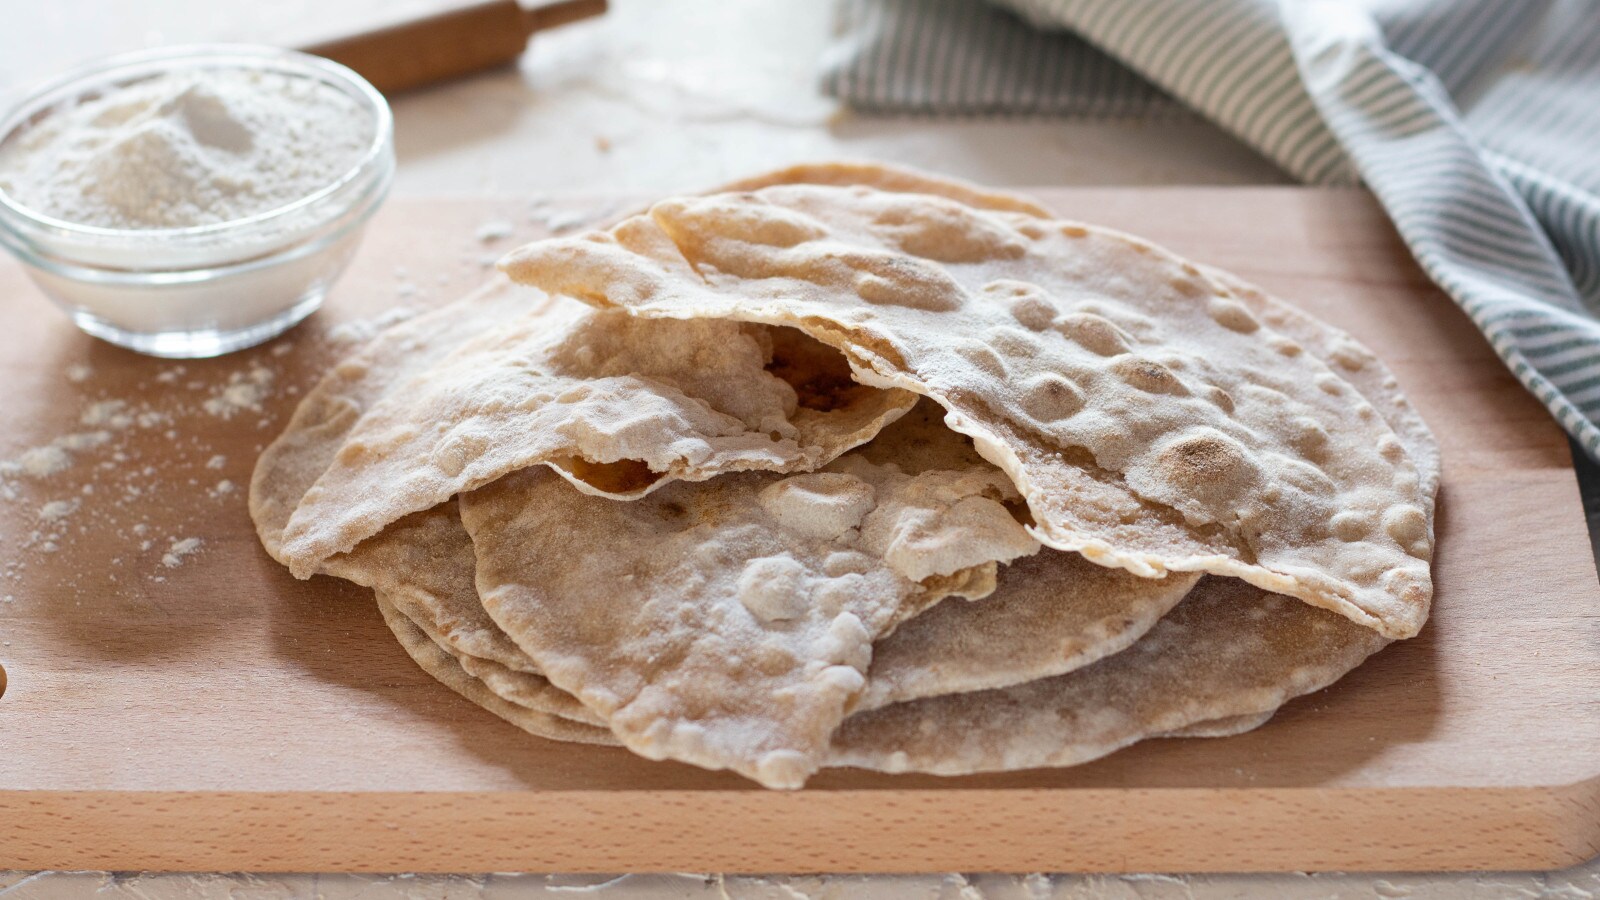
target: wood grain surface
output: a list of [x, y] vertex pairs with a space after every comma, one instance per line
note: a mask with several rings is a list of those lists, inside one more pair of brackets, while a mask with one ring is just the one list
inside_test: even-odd
[[[73, 433], [108, 432], [56, 474], [0, 484], [0, 659], [10, 683], [0, 702], [0, 868], [427, 871], [1115, 871], [1536, 869], [1567, 865], [1600, 853], [1600, 593], [1564, 435], [1508, 374], [1469, 322], [1417, 269], [1370, 198], [1360, 192], [1272, 189], [1041, 190], [1061, 214], [1123, 228], [1244, 276], [1361, 338], [1393, 367], [1445, 449], [1434, 616], [1422, 636], [1387, 649], [1330, 689], [1293, 702], [1263, 729], [1226, 740], [1153, 740], [1080, 768], [951, 779], [827, 771], [801, 793], [767, 793], [732, 775], [642, 760], [620, 750], [543, 742], [517, 731], [437, 685], [405, 657], [365, 592], [325, 577], [298, 583], [258, 548], [242, 498], [256, 452], [281, 427], [300, 395], [384, 310], [423, 308], [461, 295], [485, 277], [484, 259], [538, 234], [521, 199], [397, 198], [374, 221], [358, 260], [321, 313], [276, 343], [221, 360], [177, 363], [139, 357], [79, 335], [8, 259], [0, 264], [0, 461]], [[517, 226], [513, 239], [484, 244], [474, 232], [497, 219]], [[617, 208], [618, 197], [562, 200], [580, 212]], [[192, 536], [199, 549], [172, 555], [173, 543]]]

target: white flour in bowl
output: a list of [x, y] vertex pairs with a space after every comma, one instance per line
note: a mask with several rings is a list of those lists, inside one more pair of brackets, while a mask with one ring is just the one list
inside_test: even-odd
[[336, 182], [355, 167], [371, 144], [375, 122], [352, 97], [322, 82], [262, 71], [223, 69], [202, 74], [176, 73], [151, 77], [53, 114], [0, 150], [0, 188], [16, 202], [46, 216], [72, 223], [119, 229], [156, 229], [206, 225], [246, 218], [286, 206]]

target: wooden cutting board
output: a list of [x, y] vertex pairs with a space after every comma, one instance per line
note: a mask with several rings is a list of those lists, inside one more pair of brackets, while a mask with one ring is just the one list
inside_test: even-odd
[[[1239, 273], [1353, 333], [1391, 364], [1445, 449], [1435, 613], [1422, 637], [1390, 647], [1329, 690], [1295, 701], [1258, 732], [1223, 740], [1153, 740], [1081, 768], [952, 779], [832, 771], [798, 793], [767, 793], [734, 776], [530, 738], [437, 685], [406, 658], [363, 591], [327, 578], [298, 583], [258, 549], [242, 498], [254, 457], [312, 383], [384, 310], [420, 308], [456, 297], [485, 277], [484, 259], [540, 232], [535, 222], [618, 205], [594, 197], [548, 204], [466, 198], [396, 199], [373, 222], [364, 250], [321, 314], [274, 344], [221, 360], [180, 364], [139, 357], [83, 337], [7, 261], [0, 265], [0, 460], [70, 433], [107, 432], [54, 476], [13, 480], [0, 508], [0, 659], [11, 679], [0, 705], [0, 868], [441, 871], [1113, 871], [1527, 869], [1566, 866], [1600, 853], [1600, 593], [1566, 440], [1541, 407], [1512, 380], [1468, 321], [1415, 267], [1372, 200], [1359, 192], [1233, 188], [1040, 191], [1061, 214], [1121, 227]], [[474, 233], [496, 219], [515, 225], [515, 237], [485, 244]]]

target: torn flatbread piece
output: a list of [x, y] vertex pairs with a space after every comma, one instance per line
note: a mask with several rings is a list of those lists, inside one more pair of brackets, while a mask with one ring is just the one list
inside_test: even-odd
[[950, 411], [950, 426], [973, 437], [980, 452], [1014, 478], [1045, 544], [1147, 577], [1180, 570], [1234, 576], [1332, 610], [1393, 637], [1413, 636], [1425, 620], [1431, 596], [1429, 515], [1416, 465], [1382, 416], [1341, 377], [1296, 340], [1268, 325], [1226, 285], [1193, 264], [1121, 232], [1012, 212], [980, 210], [942, 197], [851, 187], [780, 185], [749, 192], [667, 200], [609, 230], [530, 244], [501, 263], [514, 280], [643, 317], [732, 319], [795, 326], [847, 354], [858, 381], [926, 394]]
[[[998, 575], [996, 592], [976, 604], [952, 597], [909, 621], [876, 644], [867, 686], [857, 709], [868, 709], [921, 697], [994, 688], [1064, 673], [1127, 647], [1184, 597], [1201, 576], [1172, 572], [1164, 578], [1142, 578], [1122, 570], [1094, 565], [1077, 554], [1046, 550], [1035, 556], [1016, 560]], [[913, 475], [926, 471], [971, 469], [988, 466], [968, 439], [944, 426], [944, 409], [925, 397], [905, 416], [855, 452], [854, 456]]]
[[353, 426], [384, 395], [460, 347], [463, 343], [501, 323], [541, 311], [555, 300], [530, 294], [500, 277], [456, 302], [389, 327], [331, 369], [299, 404], [284, 431], [259, 455], [250, 485], [249, 509], [259, 537], [268, 554], [282, 563], [283, 532], [292, 514], [316, 480], [328, 469]]
[[578, 492], [542, 467], [518, 472], [461, 498], [462, 517], [475, 545], [479, 596], [486, 610], [550, 680], [604, 718], [624, 745], [646, 757], [734, 770], [770, 787], [797, 788], [822, 762], [831, 734], [863, 690], [873, 642], [944, 596], [983, 597], [994, 588], [996, 566], [1039, 549], [1005, 505], [1017, 496], [1007, 477], [987, 464], [962, 471], [933, 470], [911, 475], [849, 453], [819, 472], [786, 476], [742, 472], [699, 483], [677, 482], [636, 501], [620, 502]]
[[725, 321], [651, 322], [562, 302], [507, 320], [467, 341], [433, 365], [394, 383], [350, 425], [327, 468], [307, 487], [284, 527], [278, 554], [297, 577], [310, 577], [327, 558], [350, 550], [395, 520], [533, 464], [549, 464], [583, 491], [625, 498], [639, 497], [672, 480], [701, 480], [726, 471], [812, 470], [870, 437], [912, 405], [914, 395], [855, 384], [837, 353], [793, 330]]

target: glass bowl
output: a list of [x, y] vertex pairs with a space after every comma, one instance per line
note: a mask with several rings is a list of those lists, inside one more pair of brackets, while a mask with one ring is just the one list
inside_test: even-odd
[[193, 227], [145, 229], [99, 227], [63, 221], [29, 208], [0, 188], [0, 241], [21, 261], [34, 281], [88, 334], [149, 355], [177, 358], [210, 357], [264, 342], [313, 313], [353, 256], [366, 222], [388, 193], [395, 167], [392, 118], [385, 99], [361, 77], [339, 64], [298, 52], [252, 46], [200, 45], [123, 55], [73, 71], [29, 95], [0, 121], [0, 149], [52, 116], [121, 87], [164, 74], [253, 69], [295, 79], [314, 79], [351, 97], [372, 116], [373, 136], [360, 160], [331, 184], [288, 204], [252, 216]]

